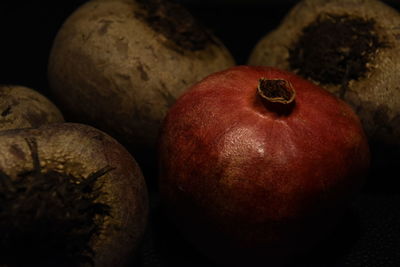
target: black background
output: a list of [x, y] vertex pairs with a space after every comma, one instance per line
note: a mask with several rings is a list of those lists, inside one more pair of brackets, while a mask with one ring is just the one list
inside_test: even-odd
[[[397, 180], [399, 175], [391, 170], [376, 168], [372, 174], [375, 181], [364, 189], [363, 193], [349, 210], [341, 224], [333, 235], [308, 255], [301, 259], [296, 259], [296, 265], [311, 266], [400, 266], [400, 191]], [[33, 88], [50, 97], [46, 78], [48, 55], [54, 38], [63, 21], [85, 0], [45, 1], [3, 1], [0, 5], [0, 84], [18, 84]], [[245, 64], [251, 50], [259, 39], [269, 31], [278, 26], [280, 21], [296, 1], [292, 0], [238, 1], [210, 1], [181, 0], [180, 2], [188, 8], [202, 23], [216, 34], [233, 54], [238, 64]], [[163, 219], [159, 212], [157, 195], [152, 195], [151, 200], [152, 209], [150, 226], [143, 244], [142, 252], [138, 259], [138, 264], [145, 266], [187, 266], [212, 265], [207, 259], [196, 253], [194, 249], [181, 238], [171, 225]], [[386, 1], [400, 11], [400, 1]], [[392, 167], [396, 168], [398, 158], [393, 161]]]

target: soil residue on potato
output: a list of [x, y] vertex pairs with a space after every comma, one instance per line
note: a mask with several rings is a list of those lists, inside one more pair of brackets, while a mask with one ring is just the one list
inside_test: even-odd
[[340, 85], [345, 88], [350, 80], [357, 80], [365, 76], [369, 69], [369, 63], [371, 63], [378, 49], [388, 46], [379, 33], [375, 20], [346, 15], [322, 14], [312, 23], [303, 29], [302, 34], [289, 50], [289, 60], [290, 68], [302, 76], [324, 84]]
[[140, 4], [144, 11], [145, 12], [137, 12], [135, 15], [139, 18], [143, 19], [151, 26], [153, 30], [162, 34], [168, 39], [173, 41], [179, 48], [186, 50], [195, 51], [204, 49], [209, 43], [215, 43], [215, 42], [210, 33], [183, 7], [180, 4], [165, 0], [135, 0]]
[[110, 215], [110, 207], [97, 201], [100, 193], [97, 179], [113, 169], [107, 166], [91, 174], [85, 179], [75, 177], [69, 174], [56, 170], [43, 170], [41, 166], [35, 139], [25, 139], [30, 149], [33, 165], [33, 170], [20, 172], [17, 177], [11, 177], [0, 169], [0, 265], [11, 266], [79, 266], [83, 263], [93, 265], [92, 259], [94, 252], [89, 245], [90, 239], [100, 231], [100, 223], [102, 217]]
[[8, 105], [7, 108], [2, 111], [1, 114], [2, 117], [6, 117], [8, 115], [12, 113], [12, 106], [10, 105]]
[[38, 110], [37, 111], [27, 112], [21, 115], [30, 125], [31, 127], [36, 128], [40, 126], [41, 125], [46, 124], [47, 121], [49, 121], [48, 117], [49, 115], [45, 112]]

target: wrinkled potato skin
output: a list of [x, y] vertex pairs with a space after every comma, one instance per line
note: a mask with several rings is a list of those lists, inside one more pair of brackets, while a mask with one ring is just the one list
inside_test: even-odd
[[[364, 77], [349, 82], [348, 87], [344, 95], [343, 99], [351, 105], [360, 117], [366, 132], [371, 140], [391, 144], [400, 145], [400, 77], [399, 73], [400, 67], [400, 16], [397, 11], [379, 1], [371, 0], [303, 0], [290, 11], [277, 29], [271, 32], [261, 39], [252, 52], [248, 61], [248, 65], [266, 65], [291, 70], [288, 61], [288, 49], [299, 37], [303, 29], [315, 20], [319, 14], [324, 13], [355, 16], [367, 19], [375, 19], [379, 34], [389, 47], [379, 49], [370, 65], [369, 70]], [[320, 85], [334, 94], [339, 95], [340, 86], [325, 84]]]
[[188, 86], [211, 73], [232, 66], [235, 61], [223, 45], [209, 44], [204, 50], [194, 51], [176, 49], [175, 44], [153, 29], [135, 15], [139, 9], [139, 5], [133, 0], [92, 0], [82, 6], [69, 17], [58, 33], [53, 46], [49, 62], [49, 79], [51, 88], [62, 110], [111, 134], [125, 144], [136, 149], [140, 147], [155, 147], [159, 126], [168, 109]]
[[11, 85], [0, 85], [0, 131], [4, 130], [22, 128], [35, 128], [45, 124], [64, 122], [63, 116], [59, 110], [49, 99], [32, 89], [23, 86]]
[[147, 221], [148, 213], [147, 191], [143, 176], [137, 164], [130, 154], [115, 140], [102, 132], [86, 125], [66, 123], [46, 125], [36, 129], [18, 129], [0, 132], [0, 149], [2, 153], [0, 157], [0, 169], [12, 177], [16, 177], [18, 173], [34, 169], [30, 151], [25, 138], [32, 138], [36, 139], [42, 172], [50, 169], [67, 172], [77, 177], [85, 178], [90, 174], [108, 165], [116, 168], [98, 179], [98, 183], [102, 184], [99, 201], [111, 207], [111, 216], [105, 217], [102, 225], [100, 235], [92, 238], [91, 245], [95, 252], [94, 266], [129, 266], [137, 252], [138, 246], [143, 236]]

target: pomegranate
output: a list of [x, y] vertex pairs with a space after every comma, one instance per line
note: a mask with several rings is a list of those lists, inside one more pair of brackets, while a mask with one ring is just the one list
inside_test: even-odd
[[330, 232], [351, 200], [361, 187], [369, 166], [370, 157], [368, 144], [358, 117], [348, 105], [338, 98], [314, 84], [292, 73], [269, 67], [238, 66], [211, 75], [191, 87], [171, 108], [163, 124], [159, 142], [159, 163], [160, 167], [159, 186], [165, 213], [188, 240], [209, 257], [224, 263], [258, 261], [280, 264], [310, 249]]

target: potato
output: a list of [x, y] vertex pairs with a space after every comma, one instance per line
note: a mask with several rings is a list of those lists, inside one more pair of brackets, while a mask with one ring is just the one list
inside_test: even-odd
[[92, 0], [80, 7], [66, 20], [56, 36], [49, 60], [48, 75], [51, 89], [61, 109], [72, 118], [95, 126], [109, 133], [133, 150], [136, 158], [143, 151], [154, 149], [160, 124], [168, 109], [181, 94], [192, 84], [211, 73], [234, 65], [234, 60], [229, 52], [217, 38], [198, 24], [188, 12], [176, 4], [157, 0], [146, 1], [142, 0]]
[[148, 218], [148, 208], [147, 189], [140, 168], [130, 154], [115, 140], [101, 131], [85, 125], [70, 123], [57, 123], [42, 126], [35, 129], [15, 129], [0, 132], [0, 216], [0, 246], [1, 252], [0, 265], [15, 266], [131, 266], [139, 252], [139, 245], [144, 233]]
[[64, 120], [62, 115], [58, 108], [47, 98], [36, 91], [25, 86], [13, 85], [0, 85], [0, 131], [10, 129], [38, 127], [44, 124], [63, 122]]

